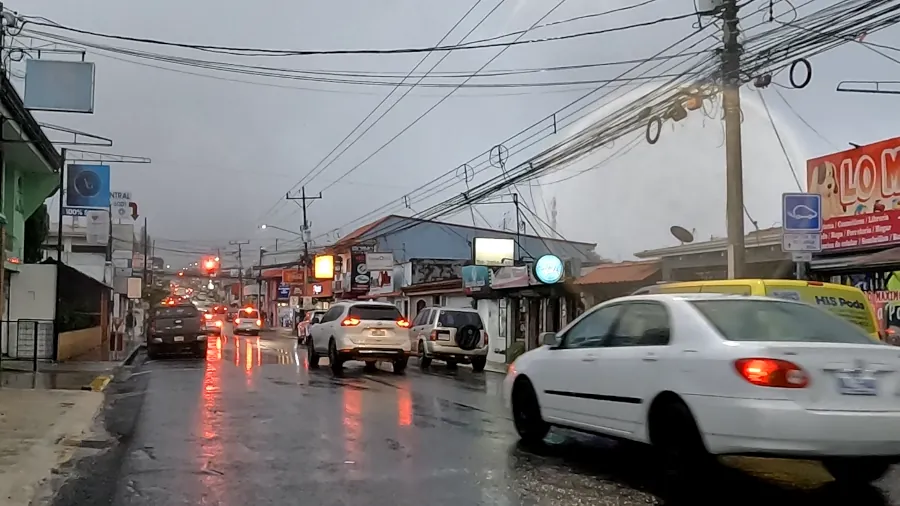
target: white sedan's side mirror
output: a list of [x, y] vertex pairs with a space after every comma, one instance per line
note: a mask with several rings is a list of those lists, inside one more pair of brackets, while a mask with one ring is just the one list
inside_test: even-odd
[[554, 346], [557, 344], [558, 340], [555, 332], [544, 332], [540, 334], [540, 341], [542, 345], [547, 346]]

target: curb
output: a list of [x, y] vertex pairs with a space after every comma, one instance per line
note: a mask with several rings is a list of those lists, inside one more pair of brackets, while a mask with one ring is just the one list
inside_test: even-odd
[[102, 392], [108, 385], [112, 379], [112, 375], [100, 375], [95, 378], [90, 384], [82, 387], [82, 390], [89, 391], [98, 392]]
[[101, 392], [105, 390], [116, 374], [124, 367], [130, 364], [135, 358], [139, 352], [146, 345], [142, 343], [137, 346], [108, 374], [99, 375], [92, 380], [90, 384], [82, 386], [81, 390], [88, 391]]

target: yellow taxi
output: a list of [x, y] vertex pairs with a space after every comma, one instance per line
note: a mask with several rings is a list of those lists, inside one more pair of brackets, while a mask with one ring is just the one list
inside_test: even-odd
[[882, 339], [876, 320], [874, 311], [866, 295], [858, 288], [838, 284], [814, 281], [770, 279], [738, 279], [663, 283], [640, 289], [634, 294], [653, 293], [720, 293], [762, 296], [805, 302], [823, 308], [844, 319], [858, 325], [876, 339]]

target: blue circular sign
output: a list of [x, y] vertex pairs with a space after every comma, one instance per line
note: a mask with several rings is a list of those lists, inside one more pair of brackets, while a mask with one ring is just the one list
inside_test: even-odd
[[537, 280], [545, 284], [554, 284], [560, 281], [563, 276], [563, 261], [557, 256], [548, 254], [541, 257], [534, 263], [534, 273]]

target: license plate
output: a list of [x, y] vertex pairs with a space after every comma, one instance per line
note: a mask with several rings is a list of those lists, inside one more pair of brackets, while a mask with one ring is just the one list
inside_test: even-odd
[[382, 337], [386, 336], [386, 332], [384, 330], [376, 329], [371, 331], [371, 336], [376, 337]]
[[183, 342], [184, 340], [184, 336], [175, 336], [174, 338], [174, 342]]
[[446, 334], [438, 334], [437, 339], [439, 341], [450, 341], [450, 336]]
[[841, 374], [843, 375], [838, 375], [838, 387], [840, 394], [844, 395], [867, 396], [877, 396], [877, 382], [875, 378]]

